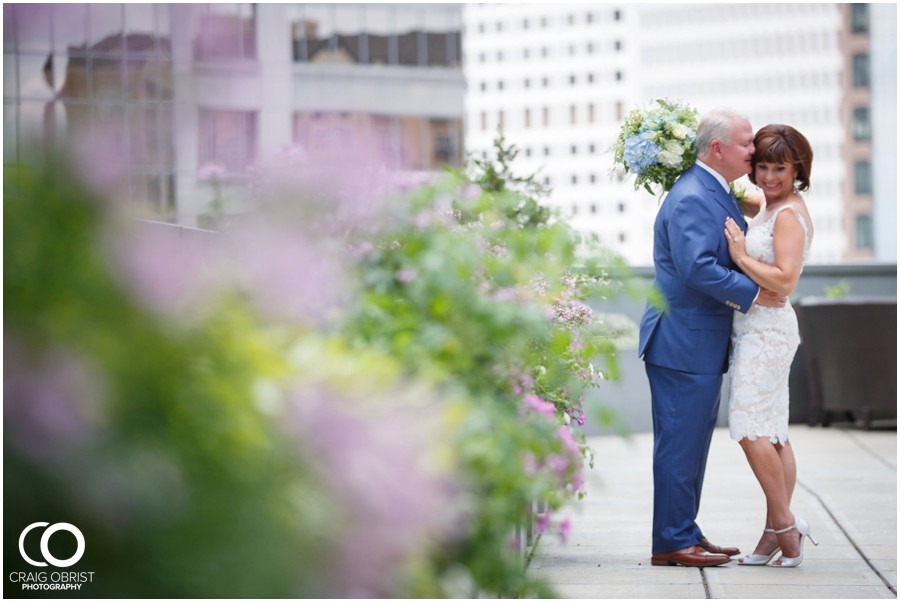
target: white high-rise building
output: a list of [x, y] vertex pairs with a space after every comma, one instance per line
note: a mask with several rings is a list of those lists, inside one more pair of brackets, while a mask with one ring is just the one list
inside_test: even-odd
[[843, 55], [839, 42], [841, 15], [837, 4], [628, 4], [616, 5], [468, 5], [465, 9], [464, 67], [468, 83], [466, 138], [467, 150], [477, 154], [487, 150], [501, 122], [508, 140], [523, 149], [517, 168], [526, 174], [540, 168], [552, 188], [551, 204], [562, 209], [576, 228], [597, 233], [603, 242], [633, 265], [652, 264], [652, 224], [659, 199], [609, 178], [612, 156], [608, 152], [628, 111], [658, 98], [683, 100], [703, 112], [722, 105], [746, 113], [755, 129], [770, 123], [790, 123], [809, 138], [815, 153], [811, 189], [806, 196], [817, 227], [811, 261], [821, 263], [840, 262], [847, 246], [842, 195], [846, 173], [842, 147], [845, 131], [841, 116]]
[[623, 115], [639, 99], [638, 72], [640, 47], [633, 33], [638, 11], [630, 5], [515, 5], [466, 5], [464, 12], [464, 67], [468, 88], [466, 103], [466, 149], [478, 156], [489, 151], [501, 125], [508, 141], [520, 149], [514, 168], [522, 175], [538, 172], [538, 179], [553, 189], [550, 204], [572, 219], [573, 226], [599, 235], [603, 241], [633, 263], [648, 263], [650, 254], [647, 224], [652, 223], [658, 200], [645, 193], [636, 195], [631, 184], [614, 182], [610, 176], [611, 156], [608, 152], [615, 140]]

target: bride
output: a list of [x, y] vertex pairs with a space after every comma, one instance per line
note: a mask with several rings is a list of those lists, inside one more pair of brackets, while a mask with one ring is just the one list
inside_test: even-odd
[[[780, 550], [781, 557], [769, 566], [796, 567], [803, 561], [803, 537], [811, 538], [808, 521], [791, 514], [790, 502], [796, 481], [796, 464], [788, 433], [788, 381], [791, 364], [800, 342], [796, 314], [788, 302], [781, 309], [755, 305], [745, 314], [736, 311], [733, 319], [729, 421], [731, 437], [739, 442], [765, 495], [767, 508], [765, 529], [753, 553], [740, 560], [743, 565], [767, 565]], [[750, 180], [762, 189], [765, 199], [745, 236], [731, 218], [726, 219], [725, 232], [731, 257], [741, 271], [761, 286], [787, 296], [794, 291], [807, 256], [813, 233], [812, 223], [805, 201], [797, 192], [808, 190], [813, 154], [807, 138], [788, 125], [771, 124], [756, 132]]]

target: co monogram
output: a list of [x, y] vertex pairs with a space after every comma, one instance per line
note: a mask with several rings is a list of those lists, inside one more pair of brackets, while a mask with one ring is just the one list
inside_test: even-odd
[[[25, 538], [32, 529], [39, 527], [46, 527], [50, 524], [46, 522], [36, 522], [31, 524], [22, 531], [19, 540], [19, 550], [23, 559], [33, 566], [45, 567], [48, 563], [56, 567], [70, 567], [79, 561], [85, 552], [85, 539], [80, 530], [72, 524], [63, 522], [54, 524], [45, 530], [40, 540], [40, 548], [42, 556], [48, 562], [41, 562], [33, 560], [26, 554], [24, 547]], [[51, 536], [58, 531], [67, 531], [76, 537], [77, 549], [73, 556], [67, 559], [57, 559], [50, 553], [48, 545]]]

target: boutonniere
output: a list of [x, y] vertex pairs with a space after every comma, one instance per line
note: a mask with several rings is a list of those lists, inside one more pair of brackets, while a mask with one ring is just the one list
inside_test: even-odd
[[736, 184], [734, 181], [729, 184], [734, 195], [736, 200], [739, 205], [744, 201], [747, 195], [746, 189], [740, 184]]

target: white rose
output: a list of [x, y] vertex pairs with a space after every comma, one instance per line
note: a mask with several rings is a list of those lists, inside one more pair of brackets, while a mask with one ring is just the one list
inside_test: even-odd
[[679, 165], [682, 161], [681, 153], [672, 153], [667, 150], [660, 153], [658, 157], [658, 162], [667, 167], [675, 167]]
[[668, 140], [664, 145], [663, 150], [668, 153], [675, 154], [679, 156], [683, 155], [684, 147], [678, 142], [674, 140]]
[[690, 129], [686, 126], [682, 124], [678, 123], [672, 127], [672, 133], [675, 137], [679, 139], [683, 139], [690, 133]]

